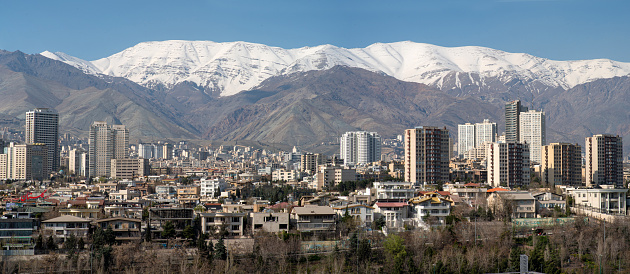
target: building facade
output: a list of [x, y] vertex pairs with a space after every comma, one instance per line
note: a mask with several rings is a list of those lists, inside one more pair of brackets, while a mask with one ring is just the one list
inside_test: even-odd
[[358, 132], [345, 132], [340, 139], [340, 155], [343, 160], [344, 158], [344, 165], [351, 165], [364, 164], [372, 162], [379, 161], [381, 156], [381, 137], [375, 132], [356, 131]]
[[520, 113], [520, 120], [519, 131], [520, 137], [519, 142], [529, 144], [530, 150], [530, 163], [541, 163], [541, 147], [546, 144], [546, 136], [545, 113], [541, 111], [529, 110], [529, 111]]
[[585, 154], [586, 158], [585, 169], [585, 182], [588, 187], [600, 185], [615, 185], [621, 187], [623, 186], [623, 149], [622, 138], [618, 135], [599, 134], [592, 137], [587, 137], [585, 143]]
[[475, 148], [475, 140], [476, 142], [475, 133], [475, 124], [467, 123], [462, 125], [462, 124], [458, 125], [458, 153], [460, 158], [464, 157], [465, 153], [470, 150]]
[[520, 141], [520, 112], [527, 112], [528, 108], [521, 105], [521, 100], [517, 100], [506, 103], [505, 108], [505, 143], [515, 143]]
[[47, 153], [47, 163], [45, 173], [48, 174], [52, 171], [57, 171], [60, 162], [59, 157], [59, 133], [58, 129], [59, 123], [59, 115], [54, 109], [44, 108], [37, 108], [33, 110], [26, 112], [25, 141], [26, 144], [31, 144], [38, 143], [46, 145]]
[[418, 182], [437, 183], [438, 181], [445, 182], [449, 180], [449, 163], [450, 157], [449, 132], [446, 128], [442, 128], [421, 126], [413, 129], [407, 129], [405, 132], [405, 181], [412, 182]]
[[128, 157], [128, 140], [129, 134], [124, 125], [119, 125], [111, 126], [104, 122], [97, 122], [99, 121], [93, 123], [90, 129], [89, 140], [89, 152], [88, 159], [89, 163], [88, 172], [89, 176], [111, 176], [111, 159], [122, 159]]
[[486, 151], [488, 184], [494, 187], [505, 186], [509, 187], [518, 186], [529, 185], [530, 181], [529, 150], [528, 144], [518, 143], [493, 143], [488, 145]]
[[149, 175], [150, 169], [149, 160], [140, 158], [138, 159], [111, 159], [111, 172], [110, 177], [118, 179], [124, 179], [131, 180], [138, 177], [145, 176]]
[[581, 148], [581, 146], [577, 144], [563, 143], [553, 143], [548, 145], [542, 146], [541, 153], [541, 182], [545, 185], [553, 186], [558, 185], [565, 185], [578, 186], [582, 184]]

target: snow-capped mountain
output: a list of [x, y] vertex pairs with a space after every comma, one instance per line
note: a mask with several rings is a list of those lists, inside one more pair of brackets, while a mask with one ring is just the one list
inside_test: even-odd
[[451, 48], [413, 42], [379, 43], [363, 48], [346, 49], [330, 45], [292, 49], [286, 49], [259, 44], [242, 42], [219, 43], [208, 41], [175, 41], [145, 42], [108, 57], [93, 61], [87, 61], [61, 53], [42, 52], [43, 56], [70, 64], [88, 73], [123, 77], [148, 87], [161, 85], [167, 88], [185, 81], [189, 81], [207, 89], [220, 92], [221, 96], [234, 95], [241, 91], [251, 89], [270, 77], [297, 72], [328, 69], [338, 65], [361, 68], [389, 75], [401, 80], [421, 83], [440, 88], [460, 87], [459, 78], [445, 86], [444, 78], [453, 73], [467, 73], [465, 82], [484, 87], [486, 78], [508, 83], [517, 80], [528, 85], [535, 84], [556, 88], [568, 89], [586, 82], [630, 74], [630, 64], [605, 59], [570, 61], [556, 61], [521, 53], [511, 53], [488, 48], [472, 46]]

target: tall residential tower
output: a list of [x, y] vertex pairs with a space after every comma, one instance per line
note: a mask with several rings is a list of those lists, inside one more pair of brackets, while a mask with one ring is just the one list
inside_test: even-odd
[[413, 129], [406, 129], [404, 138], [405, 142], [404, 146], [405, 154], [405, 181], [410, 182], [430, 183], [445, 182], [449, 181], [449, 164], [450, 156], [449, 131], [445, 128], [420, 126]]
[[617, 135], [599, 134], [592, 137], [587, 137], [585, 141], [586, 166], [585, 173], [586, 186], [589, 187], [600, 185], [614, 185], [619, 187], [623, 187], [623, 152], [622, 137]]
[[340, 139], [340, 155], [343, 160], [344, 158], [344, 165], [351, 165], [364, 164], [372, 162], [379, 161], [381, 156], [381, 137], [375, 132], [356, 131], [358, 132], [345, 132]]
[[25, 139], [26, 144], [45, 144], [47, 151], [47, 161], [45, 173], [47, 174], [53, 171], [57, 171], [60, 162], [59, 157], [59, 133], [58, 129], [59, 123], [59, 115], [54, 109], [44, 108], [37, 108], [33, 110], [26, 112]]

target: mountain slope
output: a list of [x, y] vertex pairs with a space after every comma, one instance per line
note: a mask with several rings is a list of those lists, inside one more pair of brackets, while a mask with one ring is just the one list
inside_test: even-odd
[[518, 91], [539, 93], [549, 89], [566, 89], [595, 80], [630, 74], [630, 64], [603, 59], [572, 61], [555, 61], [521, 53], [509, 53], [488, 48], [471, 46], [450, 48], [413, 42], [379, 43], [363, 48], [347, 49], [328, 45], [290, 49], [284, 49], [260, 44], [240, 42], [217, 43], [209, 41], [172, 41], [141, 43], [111, 56], [90, 62], [61, 53], [42, 52], [44, 56], [73, 65], [88, 73], [123, 77], [147, 87], [169, 89], [180, 83], [191, 82], [204, 89], [205, 94], [227, 96], [255, 87], [269, 77], [313, 70], [324, 70], [339, 65], [361, 68], [390, 75], [400, 80], [426, 84], [444, 90], [462, 93], [467, 90], [510, 89], [516, 83], [520, 83]]
[[72, 66], [37, 55], [29, 55], [18, 52], [0, 51], [0, 98], [7, 103], [0, 106], [0, 112], [10, 117], [19, 117], [23, 120], [25, 111], [38, 107], [55, 108], [60, 114], [60, 125], [63, 131], [86, 132], [93, 121], [107, 121], [111, 123], [121, 123], [129, 126], [132, 136], [179, 137], [192, 137], [197, 133], [194, 127], [178, 119], [177, 106], [169, 106], [162, 103], [158, 98], [165, 98], [163, 94], [147, 89], [125, 79], [108, 77], [101, 78], [86, 74]]
[[399, 81], [395, 78], [360, 69], [338, 66], [328, 70], [305, 72], [271, 78], [255, 89], [233, 96], [235, 98], [257, 92], [264, 92], [268, 95], [251, 104], [237, 108], [227, 113], [224, 118], [209, 127], [205, 134], [205, 138], [228, 140], [248, 140], [271, 143], [288, 144], [311, 144], [334, 140], [346, 131], [359, 130], [377, 131], [383, 136], [391, 137], [400, 134], [407, 128], [422, 125], [432, 125], [445, 126], [451, 130], [455, 129], [457, 124], [474, 120], [478, 117], [496, 119], [501, 115], [502, 110], [475, 98], [457, 98], [422, 84]]

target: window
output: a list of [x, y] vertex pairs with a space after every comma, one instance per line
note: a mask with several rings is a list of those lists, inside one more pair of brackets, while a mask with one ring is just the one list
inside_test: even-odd
[[232, 217], [232, 222], [240, 222], [240, 218], [238, 217]]
[[277, 217], [273, 216], [266, 216], [268, 217], [264, 217], [264, 221], [267, 222], [275, 222], [277, 221]]
[[254, 227], [254, 229], [260, 229], [264, 226], [261, 224], [255, 224]]
[[279, 227], [279, 229], [287, 229], [287, 224], [280, 224]]
[[241, 226], [237, 225], [232, 225], [232, 230], [234, 231], [239, 230], [239, 227]]

